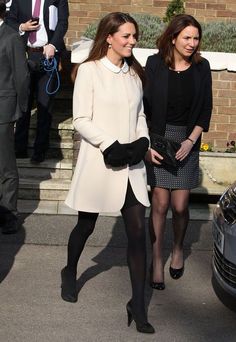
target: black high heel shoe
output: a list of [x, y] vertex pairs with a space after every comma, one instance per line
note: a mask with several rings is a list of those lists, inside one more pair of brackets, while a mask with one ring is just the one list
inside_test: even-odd
[[155, 333], [155, 329], [153, 327], [150, 323], [146, 321], [140, 322], [136, 319], [133, 313], [132, 308], [130, 301], [129, 301], [126, 306], [127, 313], [128, 319], [128, 326], [130, 326], [133, 320], [134, 320], [136, 324], [136, 328], [138, 332], [144, 333], [151, 334]]
[[164, 290], [165, 288], [165, 283], [163, 282], [156, 282], [152, 281], [153, 277], [153, 266], [151, 263], [150, 270], [150, 287], [157, 290]]
[[164, 290], [165, 288], [165, 283], [163, 282], [157, 282], [151, 281], [150, 283], [150, 287], [157, 290]]
[[170, 276], [174, 279], [178, 279], [182, 277], [184, 273], [184, 265], [182, 268], [178, 269], [172, 268], [170, 265], [169, 270]]
[[69, 272], [68, 273], [67, 267], [64, 267], [61, 271], [61, 298], [65, 301], [73, 303], [77, 302], [76, 280], [76, 276]]

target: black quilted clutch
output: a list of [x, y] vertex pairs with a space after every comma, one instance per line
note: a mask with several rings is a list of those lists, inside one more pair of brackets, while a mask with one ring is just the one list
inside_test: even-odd
[[151, 133], [150, 136], [151, 144], [151, 148], [158, 152], [163, 158], [164, 159], [159, 161], [161, 161], [161, 163], [169, 165], [175, 167], [177, 167], [177, 161], [175, 157], [176, 153], [179, 149], [181, 146], [181, 144], [170, 139], [168, 139], [156, 133]]

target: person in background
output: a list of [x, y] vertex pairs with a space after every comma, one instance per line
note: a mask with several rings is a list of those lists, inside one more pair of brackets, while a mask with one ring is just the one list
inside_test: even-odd
[[12, 0], [7, 0], [5, 1], [6, 7], [6, 12], [5, 17], [6, 19], [9, 9], [10, 11], [10, 5], [11, 7]]
[[139, 35], [137, 23], [130, 15], [118, 12], [114, 12], [107, 15], [100, 21], [92, 49], [87, 60], [79, 66], [74, 88], [73, 103], [73, 125], [82, 137], [79, 154], [69, 193], [66, 200], [67, 205], [78, 211], [78, 222], [69, 236], [67, 264], [62, 271], [62, 287], [61, 296], [66, 301], [73, 302], [77, 300], [76, 284], [77, 264], [88, 238], [93, 232], [99, 213], [104, 212], [116, 212], [120, 210], [123, 218], [128, 239], [127, 260], [130, 273], [132, 292], [131, 300], [127, 304], [128, 326], [134, 320], [138, 331], [144, 333], [154, 333], [154, 329], [147, 319], [145, 307], [146, 248], [145, 235], [145, 207], [149, 206], [144, 158], [149, 145], [149, 140], [146, 119], [143, 110], [143, 100], [142, 82], [144, 74], [142, 67], [134, 57], [132, 52]]
[[[31, 79], [29, 101], [29, 105], [24, 115], [16, 124], [15, 139], [16, 158], [27, 158], [28, 137], [32, 104], [33, 106], [34, 96], [36, 97], [37, 111], [37, 118], [36, 135], [34, 145], [34, 151], [31, 160], [34, 164], [44, 161], [49, 145], [49, 135], [51, 123], [52, 99], [54, 97], [46, 92], [46, 88], [50, 75], [48, 72], [42, 71], [40, 64], [43, 59], [51, 60], [55, 57], [58, 63], [61, 52], [65, 47], [63, 39], [67, 31], [69, 13], [67, 0], [60, 0], [56, 1], [52, 0], [13, 0], [7, 18], [7, 23], [19, 32], [25, 44], [29, 62], [31, 69]], [[56, 78], [53, 78], [49, 87], [49, 92], [54, 91], [56, 84]]]
[[14, 123], [27, 108], [29, 83], [29, 75], [25, 50], [22, 42], [18, 34], [14, 30], [4, 23], [4, 19], [6, 11], [5, 1], [0, 0], [0, 227], [3, 234], [8, 234], [17, 232], [18, 228], [17, 211], [17, 206], [18, 184], [19, 180], [18, 175], [14, 147]]
[[161, 155], [151, 148], [147, 152], [148, 182], [151, 188], [151, 211], [149, 225], [153, 251], [153, 259], [151, 267], [151, 279], [150, 284], [152, 288], [160, 290], [165, 289], [164, 274], [163, 243], [167, 212], [170, 205], [172, 212], [172, 221], [174, 236], [173, 246], [169, 270], [170, 276], [174, 279], [178, 279], [184, 274], [184, 256], [183, 247], [184, 239], [189, 220], [189, 200], [190, 190], [198, 186], [199, 182], [199, 150], [202, 131], [208, 131], [212, 108], [212, 83], [210, 67], [208, 61], [201, 56], [199, 51], [202, 34], [201, 26], [195, 18], [186, 14], [175, 15], [164, 32], [157, 40], [158, 53], [147, 58], [146, 68], [147, 84], [144, 94], [144, 105], [150, 128], [150, 135], [154, 132], [182, 144], [175, 157], [178, 162], [176, 167], [167, 166], [161, 160]]

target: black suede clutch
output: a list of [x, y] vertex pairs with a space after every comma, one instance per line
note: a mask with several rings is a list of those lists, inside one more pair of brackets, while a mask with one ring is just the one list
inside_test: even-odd
[[176, 153], [179, 149], [181, 146], [181, 144], [170, 139], [168, 139], [156, 133], [151, 133], [150, 136], [151, 144], [151, 148], [158, 152], [163, 158], [164, 159], [159, 161], [161, 161], [161, 163], [175, 167], [177, 167], [177, 161], [175, 157]]

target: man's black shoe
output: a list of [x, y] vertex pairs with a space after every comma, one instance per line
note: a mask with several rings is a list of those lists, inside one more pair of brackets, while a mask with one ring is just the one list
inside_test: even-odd
[[31, 162], [35, 164], [38, 164], [44, 161], [45, 159], [45, 152], [34, 152], [34, 153], [31, 158]]
[[15, 151], [16, 160], [17, 159], [23, 159], [28, 158], [28, 155], [27, 150], [22, 150], [24, 151]]

